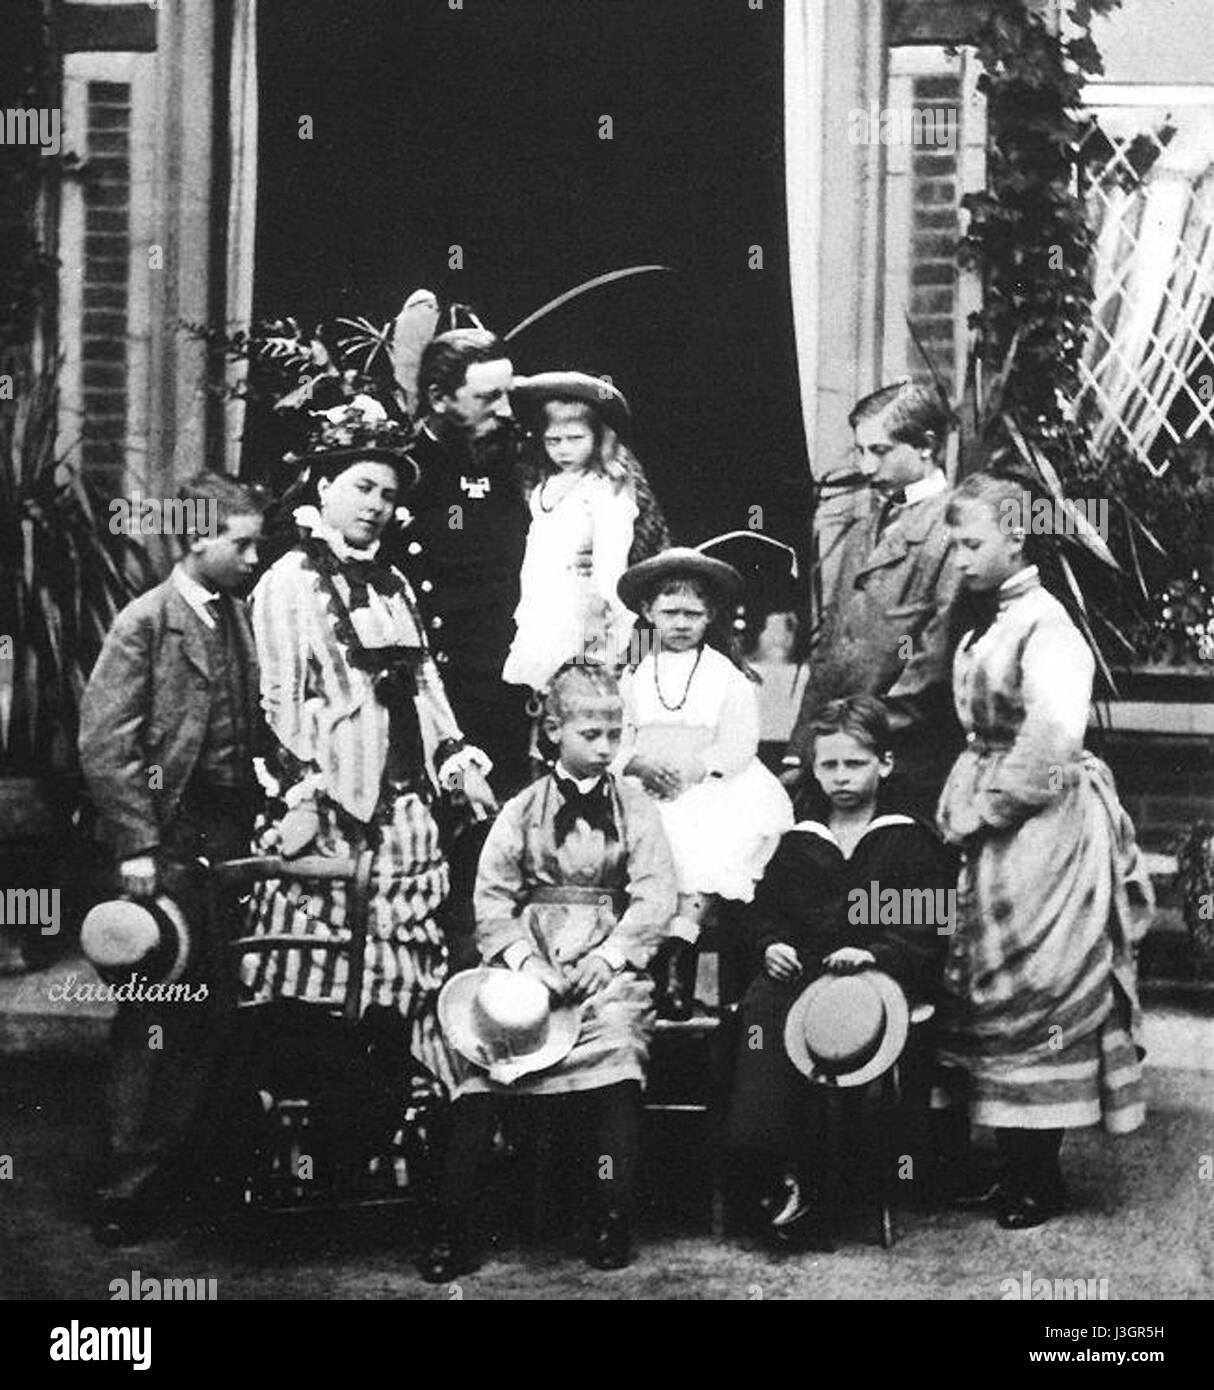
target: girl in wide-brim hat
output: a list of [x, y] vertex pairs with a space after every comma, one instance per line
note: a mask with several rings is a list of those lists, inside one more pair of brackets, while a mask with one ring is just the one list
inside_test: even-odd
[[503, 669], [503, 680], [543, 693], [555, 672], [568, 660], [589, 658], [619, 668], [627, 651], [634, 624], [633, 614], [617, 594], [617, 584], [633, 553], [644, 490], [638, 487], [639, 467], [620, 441], [630, 422], [629, 405], [621, 392], [607, 380], [572, 371], [553, 371], [515, 381], [511, 398], [530, 434], [526, 470], [530, 472], [530, 519], [515, 619], [517, 630]]
[[743, 590], [740, 577], [732, 567], [692, 549], [674, 548], [630, 568], [620, 579], [620, 596], [652, 626], [652, 648], [622, 683], [626, 714], [625, 746], [619, 764], [655, 798], [676, 864], [680, 892], [678, 913], [658, 968], [662, 1010], [674, 1018], [687, 1017], [693, 1006], [696, 941], [715, 898], [750, 902], [757, 879], [794, 816], [786, 792], [758, 759], [759, 719], [754, 686], [730, 655], [732, 619]]
[[[252, 616], [260, 666], [261, 702], [277, 748], [268, 760], [274, 800], [258, 831], [258, 852], [295, 856], [311, 846], [325, 855], [355, 856], [368, 845], [374, 852], [361, 1005], [393, 1009], [409, 1022], [411, 1051], [445, 1085], [454, 1077], [434, 1007], [446, 974], [447, 950], [437, 916], [448, 894], [448, 870], [434, 813], [441, 792], [457, 785], [469, 799], [491, 806], [486, 755], [465, 745], [430, 653], [412, 591], [404, 575], [379, 557], [380, 540], [413, 474], [392, 431], [360, 410], [336, 413], [308, 456], [310, 504], [294, 513], [303, 538], [262, 576], [252, 595]], [[254, 930], [330, 939], [347, 931], [348, 885], [328, 880], [288, 885], [275, 881], [258, 885], [253, 898]], [[244, 980], [256, 997], [331, 1001], [345, 992], [348, 965], [343, 957], [302, 947], [245, 959]]]

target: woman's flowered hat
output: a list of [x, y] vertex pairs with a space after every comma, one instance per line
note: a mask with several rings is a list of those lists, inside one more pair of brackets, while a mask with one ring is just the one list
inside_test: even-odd
[[306, 451], [293, 457], [305, 468], [308, 481], [313, 484], [320, 478], [332, 479], [354, 463], [366, 461], [388, 463], [396, 469], [402, 488], [413, 487], [418, 477], [417, 466], [407, 452], [409, 440], [405, 427], [389, 417], [384, 407], [371, 396], [357, 394], [352, 400], [313, 414], [315, 426]]

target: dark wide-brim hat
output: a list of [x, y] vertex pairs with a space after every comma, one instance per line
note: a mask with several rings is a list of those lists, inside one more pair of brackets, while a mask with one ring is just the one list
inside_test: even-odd
[[550, 371], [527, 377], [519, 377], [514, 380], [510, 392], [512, 404], [521, 419], [536, 414], [547, 400], [584, 401], [595, 409], [606, 425], [621, 437], [627, 434], [631, 421], [630, 408], [624, 395], [608, 380], [577, 371]]
[[682, 576], [691, 576], [703, 582], [717, 594], [720, 608], [732, 610], [742, 599], [742, 580], [737, 570], [725, 562], [711, 558], [693, 547], [671, 547], [630, 567], [622, 574], [617, 585], [618, 596], [633, 612], [638, 612], [661, 583]]
[[824, 975], [814, 980], [794, 1002], [787, 1015], [784, 1038], [786, 1052], [793, 1065], [812, 1081], [839, 1087], [859, 1087], [881, 1076], [897, 1062], [907, 1042], [910, 1019], [909, 1004], [900, 986], [890, 976], [874, 969], [850, 975]]
[[742, 576], [747, 610], [760, 613], [793, 610], [799, 606], [800, 592], [798, 586], [800, 572], [797, 554], [791, 546], [761, 532], [750, 530], [734, 530], [701, 542], [697, 548], [703, 553], [731, 565]]
[[438, 998], [438, 1016], [444, 1036], [453, 1049], [499, 1084], [509, 1085], [527, 1075], [558, 1065], [573, 1049], [581, 1026], [581, 1010], [575, 1003], [553, 1002], [546, 987], [530, 976], [500, 967], [479, 967], [455, 974], [444, 986]]
[[383, 462], [395, 467], [402, 492], [409, 491], [419, 479], [419, 469], [412, 457], [402, 449], [371, 445], [312, 450], [299, 457], [306, 470], [308, 482], [313, 485], [321, 479], [332, 480], [357, 462]]
[[132, 972], [141, 972], [153, 983], [174, 983], [182, 977], [188, 961], [191, 941], [189, 924], [179, 905], [171, 898], [162, 894], [153, 899], [138, 901], [122, 898], [96, 904], [85, 916], [81, 929], [81, 949], [106, 983], [120, 983], [128, 979]]

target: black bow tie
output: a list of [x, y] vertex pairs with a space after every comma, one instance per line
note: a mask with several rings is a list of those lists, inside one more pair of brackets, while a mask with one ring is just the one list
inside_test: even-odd
[[389, 596], [397, 592], [399, 586], [395, 578], [386, 566], [374, 560], [359, 560], [346, 558], [340, 562], [340, 571], [350, 585], [350, 609], [367, 607], [369, 602], [369, 590], [373, 589], [382, 595]]
[[886, 495], [877, 521], [876, 536], [879, 539], [887, 527], [894, 519], [896, 511], [906, 505], [906, 495], [904, 490], [900, 489]]
[[229, 603], [225, 601], [225, 595], [218, 593], [212, 595], [205, 600], [206, 609], [213, 619], [216, 631], [224, 631], [231, 623]]
[[610, 786], [607, 777], [600, 778], [588, 791], [582, 792], [572, 780], [557, 774], [554, 780], [564, 800], [557, 810], [554, 819], [555, 841], [558, 849], [574, 829], [580, 819], [591, 829], [600, 829], [607, 841], [619, 841], [619, 835], [614, 816]]

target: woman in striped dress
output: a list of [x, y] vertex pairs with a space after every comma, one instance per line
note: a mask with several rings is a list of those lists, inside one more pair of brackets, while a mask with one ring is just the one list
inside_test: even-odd
[[1007, 1171], [999, 1190], [997, 1220], [1008, 1230], [1037, 1226], [1065, 1204], [1058, 1156], [1065, 1130], [1100, 1123], [1112, 1134], [1130, 1133], [1144, 1122], [1134, 950], [1149, 921], [1151, 886], [1107, 767], [1083, 747], [1095, 669], [1091, 653], [1061, 604], [1042, 587], [1036, 566], [1025, 564], [1024, 481], [976, 474], [960, 485], [946, 512], [961, 582], [986, 610], [960, 643], [954, 662], [954, 694], [967, 742], [942, 792], [937, 818], [945, 840], [962, 848], [957, 930], [949, 945], [942, 1016], [942, 1059], [967, 1073], [971, 1120], [995, 1128]]
[[[412, 1054], [448, 1087], [454, 1079], [433, 1006], [447, 973], [447, 949], [436, 916], [448, 893], [448, 869], [432, 812], [438, 788], [458, 786], [471, 801], [492, 808], [487, 756], [464, 743], [425, 641], [411, 588], [403, 575], [377, 558], [379, 540], [412, 476], [411, 467], [378, 407], [339, 407], [308, 460], [311, 504], [294, 513], [304, 535], [259, 581], [252, 596], [252, 616], [261, 674], [261, 704], [277, 748], [269, 766], [278, 814], [261, 825], [256, 848], [260, 853], [350, 855], [368, 847], [374, 852], [361, 1005], [399, 1010], [410, 1026]], [[269, 882], [260, 886], [253, 903], [254, 931], [346, 940], [347, 885], [340, 881]], [[245, 960], [243, 981], [257, 999], [344, 1000], [348, 966], [344, 953], [293, 948]]]

